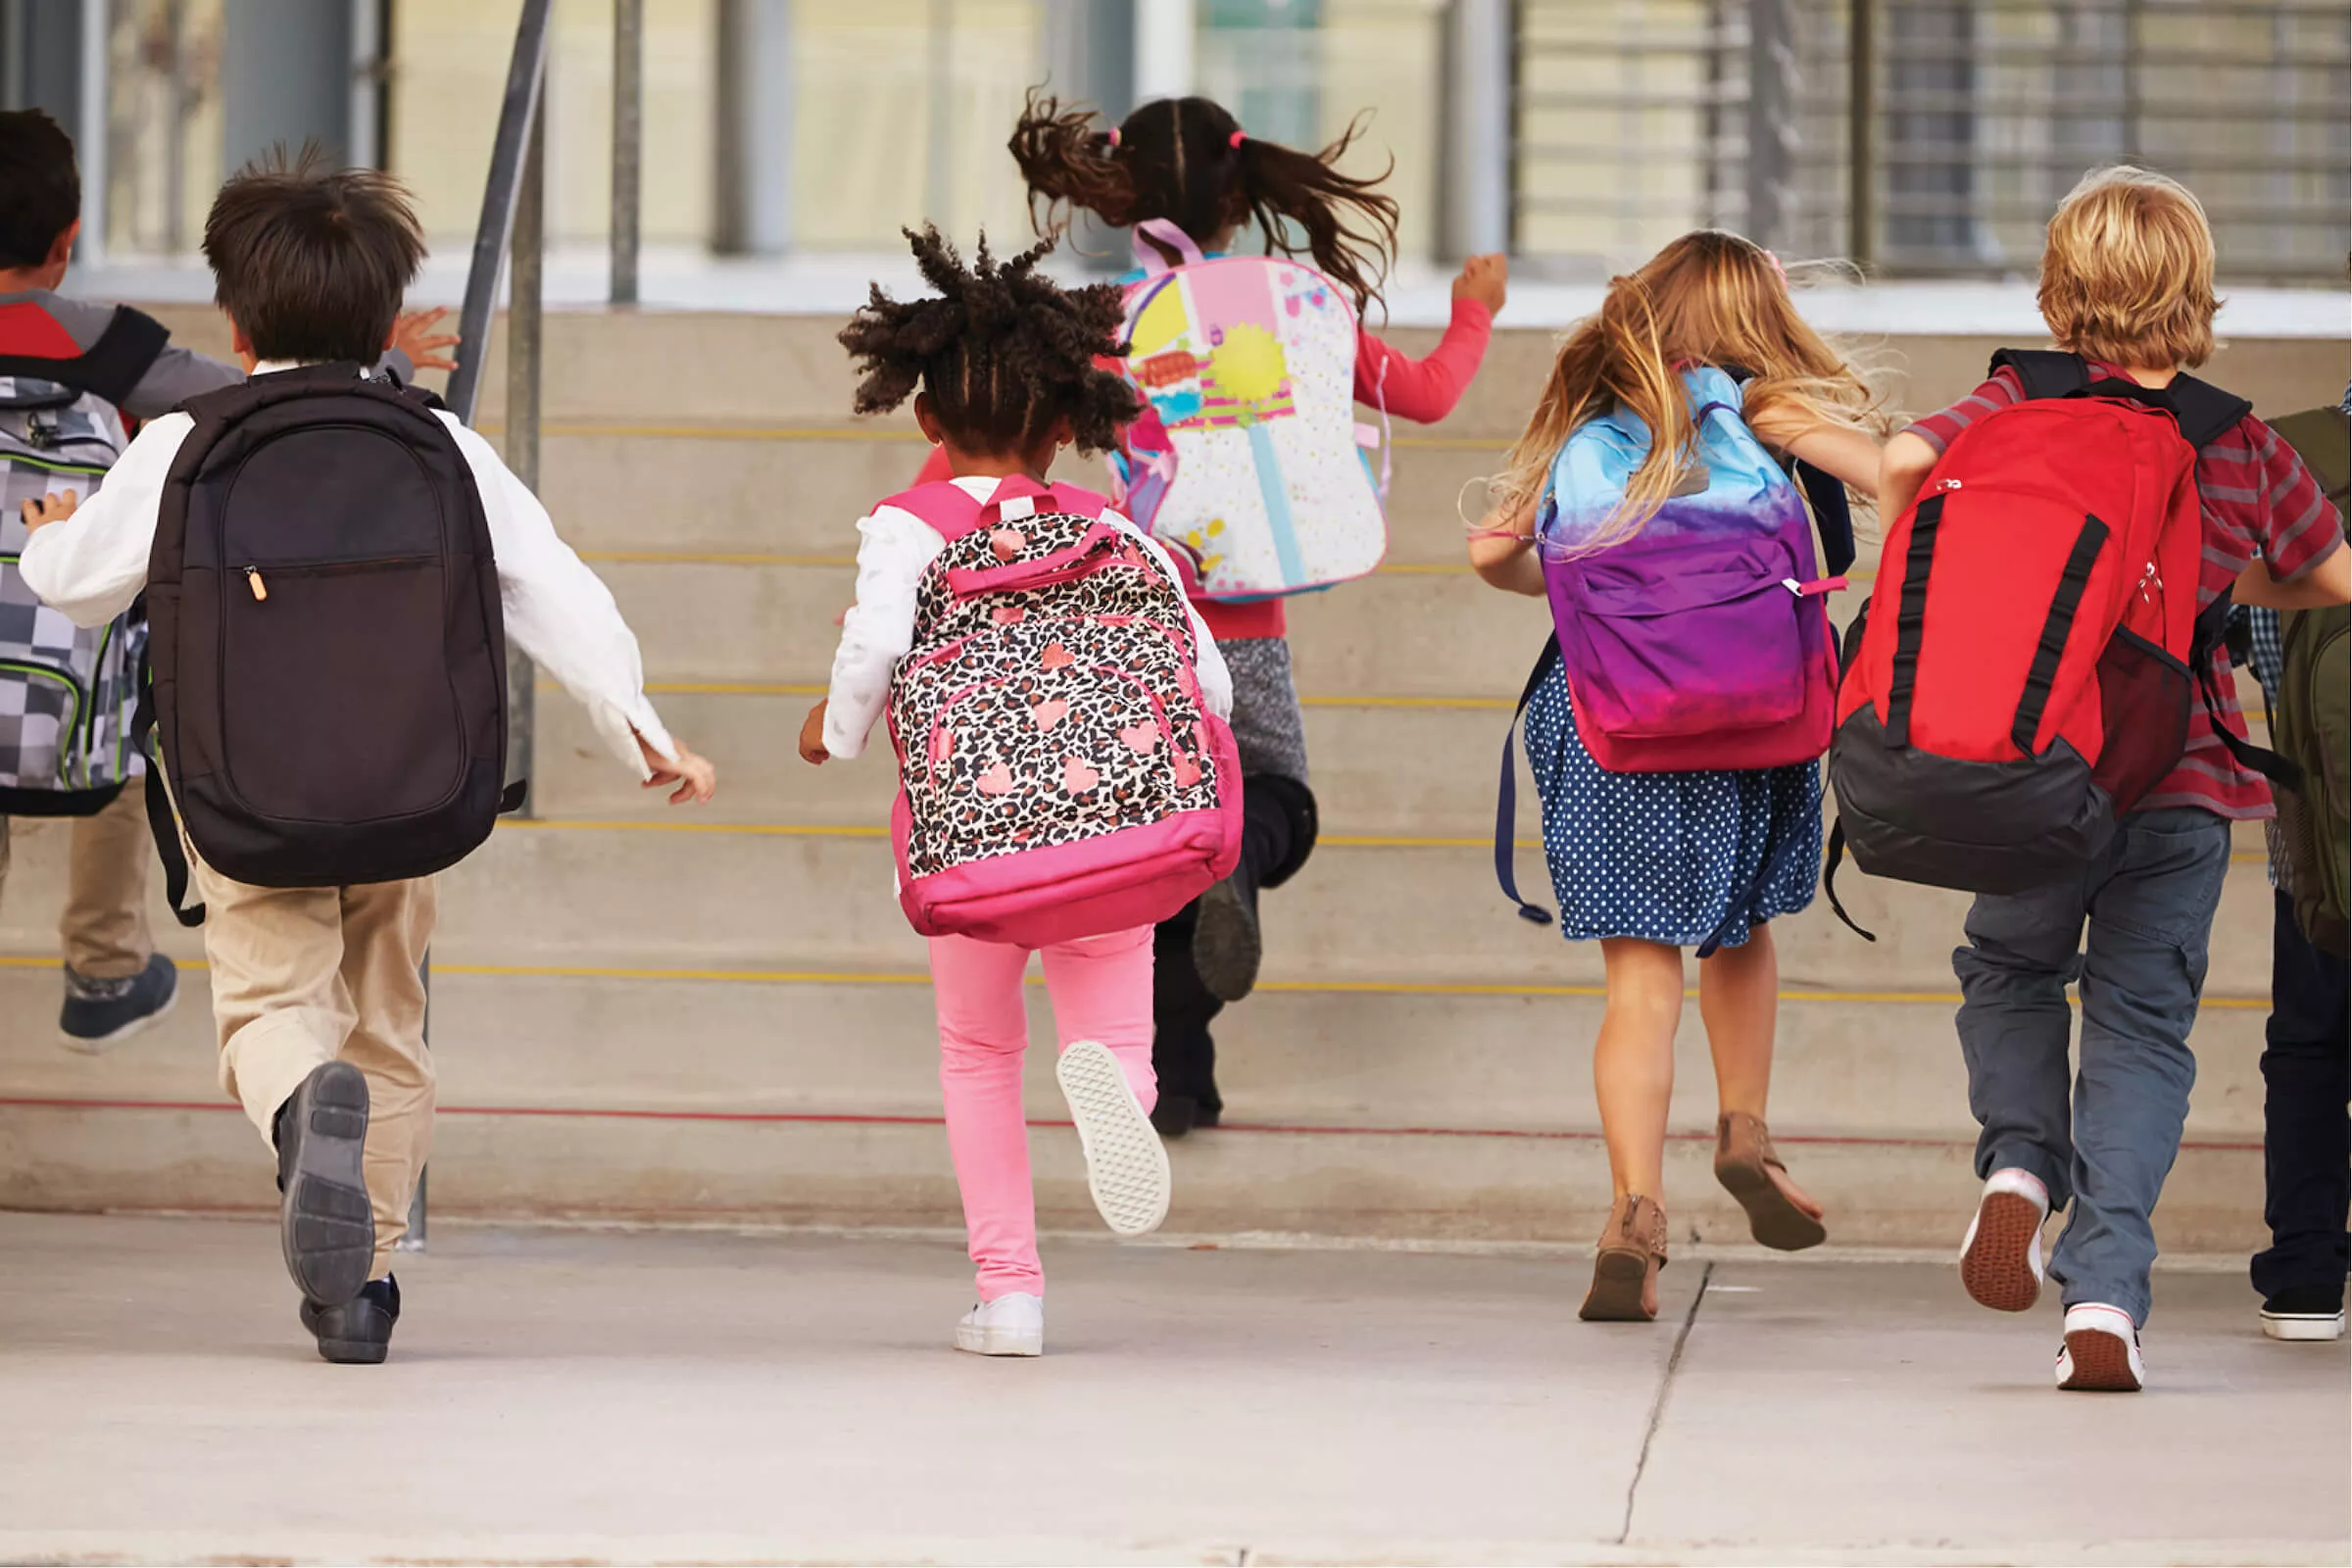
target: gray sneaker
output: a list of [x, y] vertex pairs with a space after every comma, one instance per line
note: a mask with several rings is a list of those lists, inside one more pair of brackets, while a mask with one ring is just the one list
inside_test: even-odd
[[1240, 871], [1207, 889], [1199, 899], [1192, 952], [1195, 967], [1204, 987], [1218, 1000], [1230, 1004], [1247, 999], [1256, 984], [1262, 950], [1254, 890], [1246, 886]]
[[134, 1035], [169, 1012], [176, 1000], [177, 978], [173, 960], [156, 953], [140, 974], [113, 979], [90, 978], [66, 969], [66, 997], [59, 1019], [68, 1049], [95, 1054]]

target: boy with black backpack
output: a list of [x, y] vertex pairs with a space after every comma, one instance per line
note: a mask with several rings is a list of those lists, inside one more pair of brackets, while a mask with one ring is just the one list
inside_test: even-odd
[[[41, 605], [15, 567], [24, 542], [19, 508], [54, 489], [92, 494], [141, 419], [164, 416], [186, 398], [242, 382], [243, 370], [172, 344], [164, 326], [136, 311], [59, 295], [79, 231], [80, 184], [73, 142], [39, 110], [0, 112], [0, 883], [8, 870], [9, 816], [72, 818], [69, 895], [61, 921], [66, 982], [59, 1028], [69, 1048], [101, 1051], [154, 1022], [175, 1000], [177, 974], [171, 958], [155, 952], [147, 916], [146, 886], [152, 852], [136, 780], [143, 769], [138, 747], [128, 743], [146, 620], [135, 607], [100, 626], [80, 628]], [[403, 318], [397, 337], [429, 368], [434, 351], [455, 339], [432, 336], [435, 312]], [[413, 363], [397, 350], [385, 359], [405, 378]]]
[[[318, 172], [306, 164], [250, 169], [224, 185], [208, 220], [203, 246], [252, 380], [203, 396], [145, 427], [86, 506], [68, 493], [26, 505], [25, 581], [79, 625], [105, 623], [145, 590], [151, 610], [152, 725], [206, 922], [222, 1082], [276, 1151], [283, 1252], [321, 1354], [331, 1361], [383, 1361], [401, 1299], [387, 1268], [429, 1147], [434, 1091], [419, 967], [434, 928], [434, 874], [482, 842], [510, 793], [505, 790], [505, 635], [585, 703], [614, 755], [680, 802], [710, 798], [711, 766], [672, 740], [643, 694], [638, 647], [610, 596], [486, 442], [426, 396], [362, 373], [384, 345], [425, 247], [401, 186], [376, 171]], [[173, 831], [160, 797], [151, 797], [161, 835]]]
[[[2272, 815], [2267, 756], [2249, 747], [2220, 629], [2230, 599], [2287, 608], [2346, 603], [2352, 589], [2340, 519], [2295, 456], [2244, 404], [2183, 373], [2213, 354], [2214, 250], [2205, 215], [2190, 192], [2159, 174], [2120, 168], [2085, 177], [2050, 220], [2037, 299], [2061, 354], [2005, 354], [1976, 393], [1892, 439], [1884, 458], [1880, 500], [1890, 528], [1880, 588], [1845, 683], [1832, 763], [1843, 833], [1864, 869], [1978, 892], [1955, 961], [1964, 999], [1958, 1016], [1984, 1188], [1960, 1259], [1964, 1286], [1982, 1305], [2023, 1311], [2036, 1300], [2044, 1271], [2038, 1235], [2053, 1206], [2074, 1206], [2047, 1267], [2067, 1305], [2057, 1380], [2061, 1389], [2137, 1391], [2155, 1243], [2149, 1218], [2180, 1145], [2196, 1064], [2187, 1045], [2206, 972], [2209, 934], [2230, 857], [2230, 822]], [[2068, 983], [2081, 981], [2081, 1070], [2070, 1091]]]

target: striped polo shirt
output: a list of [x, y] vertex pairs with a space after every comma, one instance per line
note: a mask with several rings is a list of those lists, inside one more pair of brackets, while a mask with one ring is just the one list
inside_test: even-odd
[[[2201, 450], [2196, 469], [2205, 531], [2198, 604], [2200, 611], [2229, 589], [2258, 555], [2282, 581], [2300, 577], [2343, 542], [2343, 522], [2294, 452], [2260, 419], [2248, 414], [2237, 426]], [[2267, 781], [2238, 765], [2217, 737], [2201, 697], [2192, 698], [2188, 744], [2179, 765], [2140, 803], [2139, 809], [2193, 806], [2232, 819], [2263, 819], [2275, 814]], [[1941, 454], [1962, 430], [1993, 411], [2023, 400], [2022, 382], [2005, 367], [1962, 401], [1908, 427]], [[2211, 656], [2227, 723], [2241, 740], [2248, 734], [2226, 648], [2217, 647]], [[2088, 361], [2091, 377], [2128, 378], [2121, 367]]]

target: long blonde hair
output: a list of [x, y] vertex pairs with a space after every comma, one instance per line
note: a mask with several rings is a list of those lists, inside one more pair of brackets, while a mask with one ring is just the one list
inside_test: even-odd
[[1516, 519], [1534, 507], [1561, 446], [1584, 422], [1621, 408], [1644, 421], [1653, 436], [1648, 454], [1629, 478], [1623, 504], [1581, 550], [1605, 548], [1636, 533], [1668, 498], [1694, 458], [1697, 433], [1678, 368], [1694, 363], [1730, 368], [1748, 376], [1743, 413], [1749, 418], [1774, 410], [1797, 414], [1806, 420], [1883, 435], [1887, 423], [1877, 397], [1849, 362], [1796, 313], [1778, 258], [1743, 238], [1721, 230], [1699, 230], [1674, 240], [1639, 270], [1613, 278], [1599, 310], [1568, 330], [1534, 414], [1510, 454], [1505, 471], [1489, 486], [1494, 514]]

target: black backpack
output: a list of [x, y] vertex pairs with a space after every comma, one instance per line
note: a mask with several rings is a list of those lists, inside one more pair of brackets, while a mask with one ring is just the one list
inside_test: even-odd
[[[323, 366], [270, 374], [186, 402], [196, 424], [174, 459], [161, 506], [147, 587], [151, 671], [146, 703], [181, 822], [199, 855], [225, 877], [265, 887], [332, 887], [425, 876], [455, 863], [486, 839], [499, 812], [519, 804], [522, 788], [504, 789], [507, 724], [503, 620], [491, 541], [472, 471], [429, 394], [362, 376], [358, 366]], [[148, 796], [175, 912], [188, 925], [204, 910], [183, 911], [185, 871], [154, 770]]]

